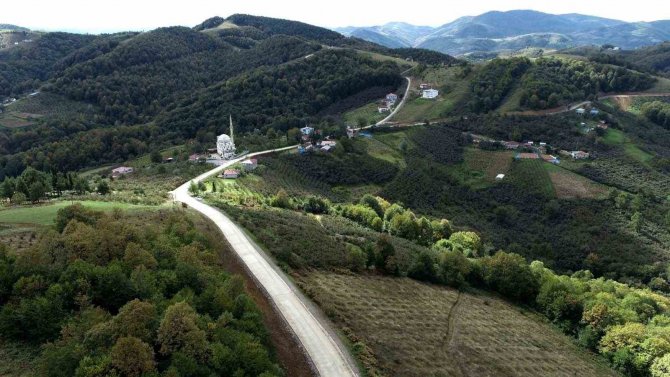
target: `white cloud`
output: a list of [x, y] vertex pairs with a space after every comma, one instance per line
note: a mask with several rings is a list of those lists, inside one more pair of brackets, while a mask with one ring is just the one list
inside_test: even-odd
[[388, 1], [354, 0], [321, 1], [289, 0], [253, 0], [231, 1], [197, 0], [183, 1], [130, 0], [98, 1], [87, 0], [23, 0], [19, 1], [6, 1], [0, 14], [0, 23], [11, 23], [36, 29], [80, 31], [93, 33], [126, 30], [147, 30], [162, 26], [180, 25], [193, 26], [212, 16], [226, 16], [236, 13], [243, 13], [296, 20], [327, 27], [375, 25], [393, 21], [403, 21], [416, 24], [437, 26], [466, 15], [475, 15], [491, 10], [533, 9], [551, 13], [579, 13], [632, 21], [647, 21], [670, 18], [670, 6], [659, 0], [639, 0], [631, 2], [568, 0], [545, 2], [534, 0], [508, 0], [504, 1], [484, 0], [457, 1], [451, 0], [427, 0], [394, 2]]

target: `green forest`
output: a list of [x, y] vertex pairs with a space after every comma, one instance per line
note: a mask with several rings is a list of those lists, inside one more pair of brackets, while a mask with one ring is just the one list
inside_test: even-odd
[[76, 205], [59, 210], [54, 226], [43, 233], [33, 248], [20, 254], [14, 253], [3, 244], [0, 249], [0, 332], [5, 341], [27, 344], [40, 350], [33, 373], [44, 376], [156, 376], [160, 375], [191, 376], [230, 375], [241, 376], [279, 376], [284, 374], [274, 360], [260, 311], [245, 291], [243, 280], [239, 276], [227, 274], [222, 267], [222, 252], [185, 212], [169, 210], [129, 214], [117, 211], [107, 215]]

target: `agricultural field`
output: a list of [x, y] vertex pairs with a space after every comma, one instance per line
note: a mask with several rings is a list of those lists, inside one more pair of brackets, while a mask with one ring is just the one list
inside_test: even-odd
[[495, 177], [499, 174], [508, 174], [512, 164], [514, 153], [507, 151], [487, 151], [476, 148], [466, 148], [464, 154], [464, 163], [454, 166], [451, 170], [452, 175], [462, 184], [470, 187], [473, 189], [478, 189], [488, 187], [495, 183]]
[[118, 202], [92, 201], [59, 201], [52, 204], [45, 204], [33, 206], [24, 206], [11, 208], [0, 210], [0, 225], [11, 224], [51, 225], [56, 217], [57, 212], [62, 208], [66, 207], [75, 203], [79, 203], [88, 208], [99, 211], [111, 211], [115, 209], [132, 210], [143, 210], [153, 208], [149, 206], [141, 206]]
[[524, 189], [525, 192], [538, 194], [548, 198], [556, 198], [556, 193], [552, 181], [546, 168], [547, 163], [539, 159], [534, 160], [520, 160], [513, 162], [512, 167], [510, 171], [509, 178], [512, 183], [520, 188]]
[[645, 164], [655, 157], [650, 153], [642, 149], [628, 138], [622, 131], [610, 128], [607, 131], [603, 139], [606, 144], [613, 145], [621, 145], [626, 155], [636, 161]]
[[378, 109], [379, 105], [379, 101], [376, 101], [345, 113], [343, 117], [346, 124], [351, 125], [359, 126], [362, 119], [365, 126], [377, 123], [386, 117], [390, 113], [379, 113]]
[[[404, 123], [421, 122], [427, 120], [432, 120], [444, 118], [459, 110], [459, 106], [464, 106], [469, 92], [468, 79], [464, 75], [463, 68], [459, 67], [429, 67], [420, 72], [414, 74], [412, 81], [413, 86], [410, 90], [409, 97], [402, 109], [395, 116], [393, 121]], [[433, 85], [433, 88], [437, 89], [441, 92], [436, 99], [423, 99], [418, 86], [422, 83], [428, 83]]]
[[597, 183], [590, 180], [569, 170], [562, 168], [552, 164], [545, 163], [544, 165], [548, 172], [558, 199], [572, 199], [576, 198], [583, 199], [602, 199], [608, 196], [608, 187]]
[[[526, 312], [494, 296], [479, 291], [462, 293], [454, 289], [422, 283], [410, 279], [364, 275], [349, 275], [318, 271], [308, 271], [295, 276], [299, 284], [326, 312], [352, 341], [354, 350], [364, 361], [370, 375], [403, 376], [615, 376], [612, 372], [595, 358], [579, 349], [566, 337], [532, 313]], [[360, 355], [367, 349], [370, 355]]]

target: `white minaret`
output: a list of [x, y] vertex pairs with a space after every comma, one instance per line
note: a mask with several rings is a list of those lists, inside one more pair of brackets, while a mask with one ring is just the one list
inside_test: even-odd
[[234, 145], [234, 141], [233, 128], [232, 115], [229, 115], [230, 125], [230, 138]]

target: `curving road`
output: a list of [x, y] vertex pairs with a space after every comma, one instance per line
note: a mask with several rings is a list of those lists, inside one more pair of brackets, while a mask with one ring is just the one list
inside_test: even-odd
[[[174, 200], [185, 204], [209, 218], [216, 224], [255, 280], [268, 296], [304, 349], [318, 375], [322, 377], [351, 377], [359, 375], [355, 364], [327, 322], [313, 309], [312, 305], [299, 291], [290, 280], [265, 254], [255, 243], [250, 240], [243, 230], [222, 212], [192, 197], [187, 190], [192, 182], [199, 182], [220, 172], [243, 159], [239, 158], [230, 161], [207, 172], [184, 184], [171, 192]], [[247, 155], [244, 158], [296, 148], [296, 145]]]

